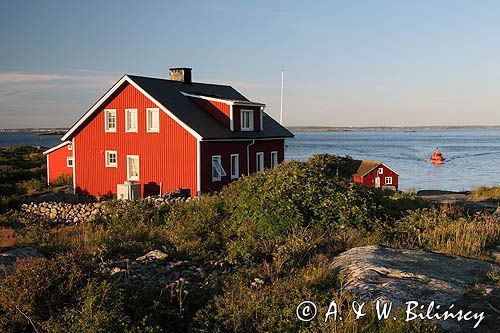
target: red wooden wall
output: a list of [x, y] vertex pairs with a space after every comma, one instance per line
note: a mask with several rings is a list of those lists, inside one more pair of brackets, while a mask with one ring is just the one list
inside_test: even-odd
[[207, 111], [220, 122], [228, 128], [230, 127], [230, 106], [224, 103], [215, 101], [210, 101], [197, 98], [192, 98], [192, 101], [200, 105], [203, 109]]
[[[196, 194], [197, 186], [197, 139], [189, 133], [160, 109], [160, 133], [146, 133], [146, 108], [153, 107], [158, 107], [131, 85], [125, 85], [109, 102], [105, 103], [93, 117], [74, 138], [75, 174], [76, 189], [77, 193], [103, 196], [116, 194], [117, 184], [122, 183], [127, 179], [126, 155], [139, 155], [139, 181], [142, 195], [157, 194], [159, 190], [163, 193], [179, 188], [190, 188], [192, 195]], [[125, 111], [128, 107], [138, 109], [138, 133], [125, 133]], [[104, 124], [104, 109], [116, 109], [116, 117], [117, 129], [116, 133], [105, 133]], [[117, 150], [118, 168], [105, 167], [105, 150]]]
[[[247, 146], [253, 142], [251, 141], [232, 141], [228, 142], [208, 141], [201, 141], [201, 173], [201, 186], [203, 193], [207, 192], [220, 190], [225, 185], [232, 181], [231, 179], [230, 154], [239, 154], [239, 175], [247, 175]], [[268, 169], [271, 165], [271, 151], [278, 151], [278, 163], [284, 161], [284, 139], [274, 139], [272, 140], [256, 140], [254, 144], [250, 146], [249, 155], [250, 173], [254, 173], [256, 169], [256, 152], [264, 152], [264, 167]], [[222, 165], [227, 175], [222, 177], [221, 181], [212, 181], [212, 155], [221, 155], [221, 159]]]
[[56, 150], [51, 152], [47, 154], [48, 182], [50, 183], [57, 179], [60, 175], [68, 175], [73, 176], [73, 167], [67, 167], [67, 157], [72, 156], [72, 150], [68, 150], [68, 147], [71, 147], [71, 145], [65, 145]]
[[241, 120], [240, 113], [241, 109], [248, 110], [253, 110], [254, 112], [254, 131], [260, 131], [260, 111], [260, 107], [250, 106], [244, 106], [234, 105], [233, 108], [234, 130], [236, 131], [240, 131], [241, 129]]
[[[380, 180], [380, 186], [394, 186], [397, 191], [399, 183], [398, 180], [399, 176], [385, 165], [381, 165], [363, 177], [353, 177], [354, 181], [362, 184], [369, 187], [375, 187], [375, 178], [378, 174], [378, 169], [383, 167], [383, 174], [379, 174]], [[392, 184], [386, 184], [385, 177], [392, 177]]]

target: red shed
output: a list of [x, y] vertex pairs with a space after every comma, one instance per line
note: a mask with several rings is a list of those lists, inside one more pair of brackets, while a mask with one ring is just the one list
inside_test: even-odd
[[369, 187], [379, 188], [386, 189], [398, 190], [398, 182], [399, 174], [381, 162], [360, 160], [354, 160], [353, 162], [354, 166], [353, 170], [354, 172], [352, 176], [354, 181], [362, 184]]
[[57, 179], [62, 176], [73, 176], [73, 154], [72, 145], [70, 141], [66, 141], [57, 146], [47, 150], [43, 152], [47, 159], [47, 180], [48, 184], [52, 183]]
[[192, 82], [190, 68], [172, 68], [170, 72], [170, 79], [162, 79], [129, 75], [125, 75], [74, 124], [63, 137], [62, 141], [72, 141], [74, 165], [73, 171], [75, 193], [104, 196], [116, 195], [117, 185], [129, 181], [140, 184], [142, 196], [169, 192], [178, 188], [189, 188], [192, 195], [218, 190], [224, 185], [246, 174], [261, 172], [266, 168], [274, 167], [284, 159], [285, 139], [293, 136], [290, 132], [264, 112], [265, 104], [250, 101], [230, 86]]

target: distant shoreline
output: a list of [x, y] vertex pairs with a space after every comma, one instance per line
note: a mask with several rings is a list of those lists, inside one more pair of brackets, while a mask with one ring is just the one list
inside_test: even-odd
[[[411, 132], [415, 131], [432, 130], [500, 130], [500, 125], [493, 125], [489, 126], [485, 125], [468, 125], [466, 126], [341, 126], [337, 127], [329, 126], [287, 126], [285, 127], [291, 131], [300, 132], [339, 132], [362, 131], [406, 131]], [[38, 133], [42, 135], [63, 135], [69, 128], [23, 128], [21, 129], [0, 129], [0, 133]]]
[[398, 131], [406, 131], [410, 132], [428, 130], [500, 130], [500, 125], [492, 126], [480, 125], [475, 126], [379, 126], [349, 127], [334, 127], [312, 126], [286, 126], [290, 131], [301, 132], [338, 132], [361, 131], [386, 131], [391, 130]]

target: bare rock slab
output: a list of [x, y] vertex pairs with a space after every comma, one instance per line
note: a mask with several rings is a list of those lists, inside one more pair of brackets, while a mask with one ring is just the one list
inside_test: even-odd
[[[344, 276], [344, 292], [352, 292], [359, 301], [376, 301], [391, 302], [395, 307], [404, 309], [408, 301], [416, 301], [427, 306], [432, 301], [448, 309], [448, 305], [455, 304], [456, 309], [459, 304], [464, 311], [469, 307], [474, 307], [474, 311], [484, 310], [487, 318], [476, 332], [490, 332], [491, 324], [500, 325], [500, 288], [493, 285], [486, 276], [488, 272], [500, 269], [498, 264], [456, 256], [415, 250], [393, 249], [380, 246], [365, 246], [352, 249], [341, 254], [332, 260], [331, 267], [334, 272]], [[437, 321], [438, 325], [444, 330], [456, 332], [468, 331], [470, 323], [445, 321]]]

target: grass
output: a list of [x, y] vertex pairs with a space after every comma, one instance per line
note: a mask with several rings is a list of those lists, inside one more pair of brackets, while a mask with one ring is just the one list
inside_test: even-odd
[[437, 252], [458, 255], [478, 259], [489, 258], [488, 250], [496, 244], [500, 243], [500, 224], [489, 214], [484, 213], [473, 217], [465, 215], [461, 208], [450, 206], [443, 206], [436, 208], [429, 208], [412, 211], [396, 223], [395, 228], [389, 232], [389, 238], [387, 244], [394, 247], [420, 249]]
[[497, 186], [491, 187], [482, 186], [472, 190], [470, 194], [471, 200], [476, 201], [487, 201], [500, 202], [500, 186]]
[[27, 200], [25, 196], [31, 196], [47, 190], [46, 177], [46, 159], [42, 153], [43, 149], [39, 147], [25, 146], [23, 147], [0, 147], [0, 214], [10, 209], [16, 208], [23, 202]]

